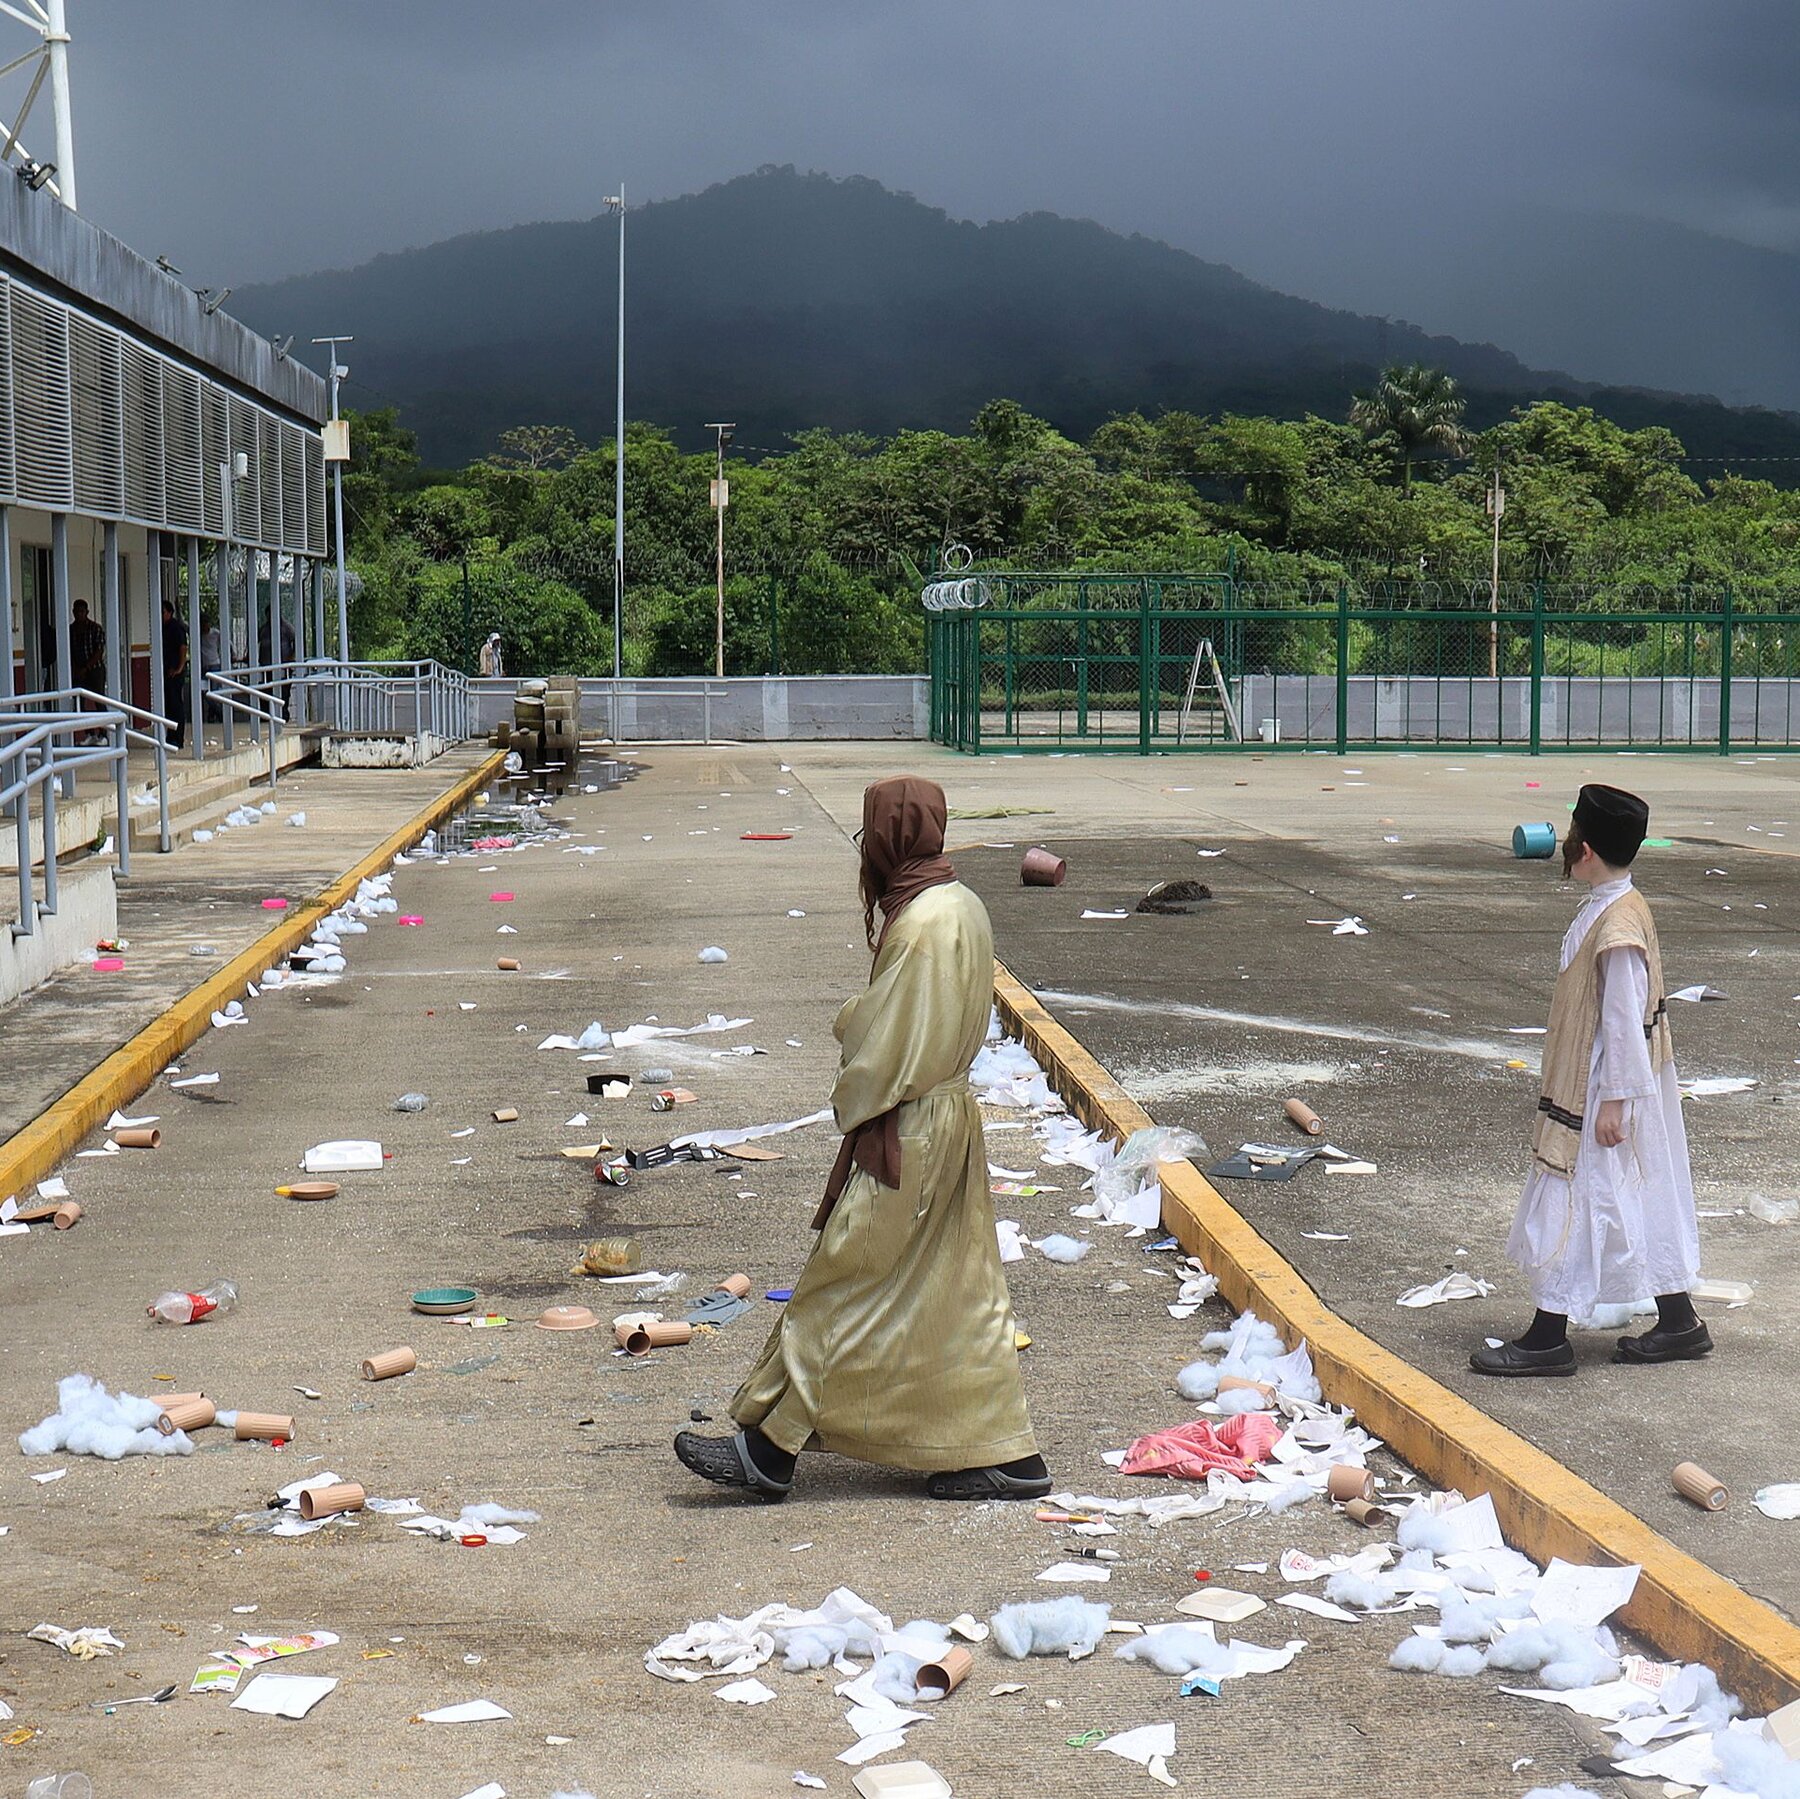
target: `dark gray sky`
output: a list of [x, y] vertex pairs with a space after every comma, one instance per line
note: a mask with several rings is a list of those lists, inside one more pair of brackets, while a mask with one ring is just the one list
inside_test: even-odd
[[874, 177], [969, 218], [1050, 209], [1152, 234], [1310, 298], [1398, 316], [1554, 361], [1554, 318], [1467, 278], [1468, 257], [1498, 218], [1555, 209], [1685, 226], [1746, 244], [1800, 252], [1800, 37], [1791, 0], [1012, 0], [151, 0], [68, 0], [82, 210], [147, 254], [166, 252], [198, 283], [235, 284], [341, 264], [470, 229], [592, 214], [621, 177], [634, 199], [666, 197], [772, 162]]

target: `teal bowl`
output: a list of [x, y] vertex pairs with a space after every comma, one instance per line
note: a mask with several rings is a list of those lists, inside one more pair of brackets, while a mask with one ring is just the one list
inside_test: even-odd
[[421, 1290], [413, 1294], [411, 1302], [414, 1310], [426, 1314], [457, 1314], [473, 1310], [480, 1298], [477, 1290], [465, 1287], [441, 1287]]

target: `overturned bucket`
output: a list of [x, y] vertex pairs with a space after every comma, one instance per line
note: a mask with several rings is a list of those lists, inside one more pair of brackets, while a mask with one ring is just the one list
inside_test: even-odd
[[1554, 854], [1557, 844], [1557, 834], [1554, 826], [1547, 822], [1519, 824], [1514, 829], [1512, 837], [1513, 853], [1516, 859], [1547, 859]]
[[1021, 869], [1021, 883], [1028, 886], [1061, 886], [1066, 875], [1066, 860], [1041, 847], [1033, 847], [1026, 852]]

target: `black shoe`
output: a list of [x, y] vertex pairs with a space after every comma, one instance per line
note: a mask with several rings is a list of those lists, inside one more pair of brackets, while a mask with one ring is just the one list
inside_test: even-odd
[[[1049, 1496], [1054, 1483], [1047, 1471], [1022, 1473], [998, 1465], [931, 1475], [927, 1482], [927, 1495], [933, 1499], [976, 1501], [1040, 1499]], [[1042, 1461], [1032, 1458], [1041, 1470]], [[1008, 1465], [1017, 1470], [1018, 1464]]]
[[744, 1433], [740, 1431], [729, 1437], [707, 1437], [683, 1430], [674, 1439], [674, 1451], [683, 1464], [702, 1478], [720, 1485], [742, 1489], [769, 1503], [779, 1502], [788, 1496], [793, 1482], [779, 1482], [761, 1470], [752, 1457]]
[[1470, 1354], [1470, 1364], [1473, 1370], [1486, 1375], [1516, 1377], [1547, 1376], [1573, 1376], [1577, 1370], [1573, 1347], [1565, 1341], [1551, 1348], [1540, 1350], [1526, 1349], [1513, 1342], [1502, 1343], [1498, 1348], [1483, 1347]]
[[1698, 1322], [1693, 1327], [1678, 1331], [1666, 1331], [1657, 1325], [1639, 1336], [1619, 1338], [1613, 1359], [1617, 1363], [1652, 1364], [1702, 1358], [1711, 1353], [1714, 1346], [1705, 1322]]

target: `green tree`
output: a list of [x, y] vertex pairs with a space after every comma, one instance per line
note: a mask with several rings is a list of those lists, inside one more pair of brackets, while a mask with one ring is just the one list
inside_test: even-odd
[[1400, 463], [1403, 491], [1411, 490], [1414, 460], [1423, 452], [1434, 450], [1457, 456], [1464, 451], [1463, 417], [1466, 404], [1454, 379], [1443, 371], [1419, 363], [1390, 366], [1383, 371], [1374, 389], [1354, 395], [1349, 420], [1373, 442], [1390, 447]]

